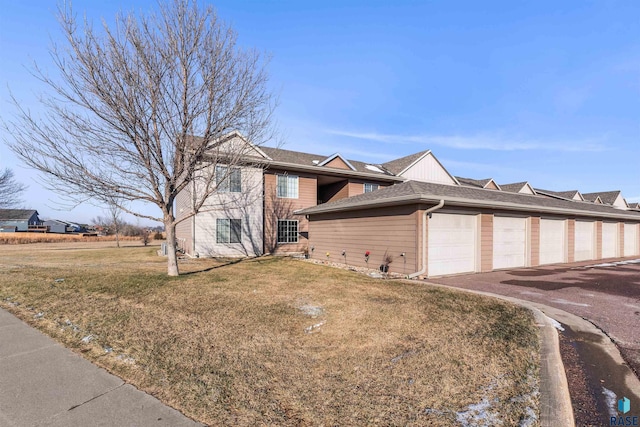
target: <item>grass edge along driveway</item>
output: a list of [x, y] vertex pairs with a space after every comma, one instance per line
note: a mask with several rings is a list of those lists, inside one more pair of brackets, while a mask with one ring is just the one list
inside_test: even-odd
[[156, 248], [132, 247], [116, 249], [100, 244], [54, 248], [46, 245], [0, 246], [0, 305], [89, 359], [195, 419], [210, 425], [506, 425], [537, 425], [539, 337], [530, 311], [493, 299], [406, 282], [377, 280], [351, 272], [288, 259], [267, 257], [228, 264], [214, 260], [186, 260], [181, 269], [188, 274], [175, 278], [166, 277], [163, 259], [155, 255]]

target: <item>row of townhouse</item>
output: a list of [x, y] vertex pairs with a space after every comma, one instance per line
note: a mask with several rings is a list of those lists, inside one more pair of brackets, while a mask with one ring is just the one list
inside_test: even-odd
[[600, 193], [581, 193], [577, 191], [553, 191], [534, 188], [527, 182], [500, 185], [492, 179], [479, 180], [452, 176], [429, 150], [381, 164], [371, 164], [347, 159], [336, 153], [328, 157], [276, 148], [255, 147], [234, 132], [226, 139], [250, 147], [253, 161], [228, 171], [224, 164], [217, 164], [218, 191], [200, 213], [191, 216], [193, 196], [199, 191], [195, 183], [177, 196], [177, 218], [187, 218], [177, 226], [176, 233], [185, 252], [191, 256], [255, 256], [267, 253], [307, 253], [313, 258], [371, 267], [388, 264], [390, 271], [416, 276], [433, 276], [640, 255], [640, 209], [638, 204], [628, 204], [619, 191]]

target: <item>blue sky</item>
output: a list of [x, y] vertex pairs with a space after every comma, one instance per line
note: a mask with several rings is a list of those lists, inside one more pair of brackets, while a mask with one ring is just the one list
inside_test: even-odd
[[[620, 190], [629, 202], [640, 200], [640, 1], [447, 1], [410, 2], [367, 1], [313, 2], [285, 1], [222, 1], [213, 3], [221, 16], [238, 30], [240, 45], [271, 53], [270, 84], [281, 100], [275, 115], [288, 149], [331, 155], [336, 151], [351, 159], [380, 163], [429, 148], [452, 174], [472, 178], [493, 178], [499, 183], [529, 181], [534, 187], [556, 190], [578, 190], [585, 192]], [[33, 60], [46, 69], [52, 69], [47, 50], [51, 39], [59, 39], [54, 1], [19, 2], [0, 0], [0, 117], [11, 113], [8, 87], [22, 103], [37, 112], [36, 94], [41, 88], [24, 70]], [[102, 211], [92, 206], [81, 206], [69, 212], [54, 210], [59, 198], [40, 189], [33, 171], [22, 168], [7, 148], [0, 144], [0, 168], [11, 166], [19, 179], [29, 185], [24, 205], [38, 209], [42, 216], [87, 221]], [[97, 23], [103, 18], [110, 20], [119, 10], [148, 12], [156, 7], [156, 1], [139, 0], [100, 2], [82, 0], [73, 2], [75, 10]]]

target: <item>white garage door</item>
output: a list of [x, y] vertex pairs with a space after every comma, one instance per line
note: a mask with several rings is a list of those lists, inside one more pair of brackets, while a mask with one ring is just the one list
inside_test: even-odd
[[474, 272], [476, 263], [477, 231], [477, 217], [473, 215], [434, 213], [428, 223], [428, 276], [434, 276], [470, 272]]
[[539, 261], [541, 265], [566, 262], [565, 224], [565, 220], [547, 219], [541, 219], [540, 224], [540, 250]]
[[640, 255], [640, 252], [638, 246], [638, 235], [639, 229], [638, 224], [630, 224], [626, 223], [628, 224], [624, 224], [624, 256], [629, 256]]
[[493, 233], [493, 269], [523, 267], [525, 266], [526, 244], [527, 241], [526, 236], [526, 218], [504, 217], [494, 216]]
[[612, 258], [617, 256], [618, 248], [618, 224], [616, 223], [603, 222], [602, 227], [602, 258]]
[[590, 260], [594, 259], [594, 222], [590, 221], [575, 221], [575, 261]]

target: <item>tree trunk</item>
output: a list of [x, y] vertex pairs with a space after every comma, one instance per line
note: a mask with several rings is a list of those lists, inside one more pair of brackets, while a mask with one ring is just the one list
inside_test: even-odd
[[179, 271], [176, 252], [177, 248], [176, 236], [175, 231], [175, 225], [172, 217], [165, 217], [166, 243], [167, 244], [168, 274], [170, 276], [179, 276]]
[[116, 228], [115, 239], [116, 237], [116, 244], [118, 248], [120, 247], [119, 238], [119, 232]]

